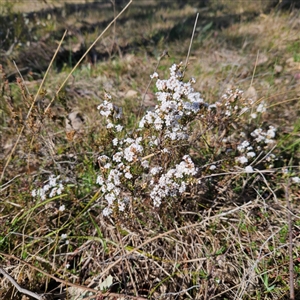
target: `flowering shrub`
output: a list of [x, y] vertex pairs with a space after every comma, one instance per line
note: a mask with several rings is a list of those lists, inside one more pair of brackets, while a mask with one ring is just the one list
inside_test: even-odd
[[[158, 103], [153, 110], [147, 111], [139, 123], [139, 128], [132, 133], [126, 133], [121, 123], [120, 108], [112, 104], [110, 95], [106, 94], [106, 100], [98, 106], [99, 113], [106, 118], [106, 127], [109, 132], [114, 153], [99, 156], [98, 161], [101, 171], [97, 178], [97, 183], [101, 188], [106, 205], [102, 213], [106, 216], [110, 215], [114, 210], [124, 211], [128, 205], [132, 205], [136, 201], [148, 198], [152, 200], [154, 207], [158, 207], [168, 198], [175, 199], [187, 192], [191, 185], [196, 185], [200, 182], [202, 166], [194, 163], [190, 155], [192, 148], [198, 147], [198, 154], [205, 148], [204, 142], [210, 141], [209, 147], [214, 149], [212, 155], [203, 158], [212, 160], [225, 161], [232, 161], [231, 167], [238, 165], [243, 168], [243, 173], [252, 173], [256, 162], [265, 165], [266, 161], [270, 166], [275, 157], [272, 153], [265, 154], [273, 147], [276, 129], [271, 125], [265, 130], [261, 128], [254, 128], [253, 124], [266, 109], [265, 103], [261, 103], [256, 107], [252, 100], [244, 98], [241, 90], [228, 91], [215, 103], [210, 105], [202, 99], [200, 93], [194, 91], [192, 85], [195, 81], [184, 82], [180, 64], [170, 67], [170, 78], [166, 80], [161, 80], [156, 72], [150, 78], [157, 78], [156, 87], [158, 91], [156, 94]], [[242, 118], [249, 118], [249, 126], [241, 130], [238, 126]], [[209, 170], [215, 172], [218, 168], [217, 163], [211, 162]], [[236, 150], [226, 148], [228, 144], [236, 144]], [[201, 130], [193, 130], [200, 123]], [[197, 140], [193, 136], [193, 131], [197, 131]], [[197, 150], [194, 149], [193, 153], [197, 155]], [[225, 150], [221, 151], [225, 144]], [[226, 165], [222, 165], [223, 171]]]

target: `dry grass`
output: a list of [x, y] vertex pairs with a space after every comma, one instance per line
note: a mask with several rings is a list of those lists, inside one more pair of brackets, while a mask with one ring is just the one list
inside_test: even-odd
[[[90, 56], [79, 66], [58, 95], [56, 91], [74, 66], [68, 62], [77, 60], [75, 48], [78, 43], [81, 55], [99, 34], [98, 30], [88, 32], [98, 19], [102, 27], [113, 14], [112, 6], [103, 14], [99, 12], [67, 16], [66, 23], [73, 29], [59, 49], [63, 53], [69, 52], [70, 58], [55, 58], [61, 65], [52, 66], [42, 90], [37, 95], [36, 105], [32, 105], [34, 96], [41, 84], [45, 67], [34, 62], [32, 71], [23, 73], [24, 78], [14, 82], [14, 66], [9, 64], [10, 55], [2, 57], [0, 121], [1, 173], [8, 162], [0, 188], [1, 197], [0, 212], [0, 257], [2, 266], [22, 287], [40, 294], [47, 293], [53, 297], [77, 298], [71, 291], [63, 289], [70, 285], [81, 296], [89, 290], [106, 299], [290, 299], [289, 233], [292, 240], [295, 299], [299, 296], [300, 275], [299, 262], [299, 191], [290, 181], [285, 171], [288, 167], [292, 176], [299, 174], [299, 95], [299, 10], [264, 12], [266, 4], [262, 1], [255, 7], [240, 2], [233, 8], [230, 1], [220, 1], [220, 7], [213, 4], [200, 16], [185, 78], [196, 77], [195, 89], [201, 91], [206, 102], [214, 103], [229, 86], [243, 89], [258, 102], [265, 100], [270, 109], [260, 122], [278, 127], [279, 138], [275, 152], [279, 158], [273, 169], [258, 171], [247, 176], [241, 175], [229, 159], [224, 162], [222, 176], [212, 172], [205, 166], [201, 168], [202, 185], [190, 190], [186, 195], [165, 203], [162, 207], [154, 209], [147, 195], [130, 210], [123, 214], [116, 213], [107, 218], [102, 215], [103, 203], [95, 183], [99, 169], [97, 158], [100, 154], [111, 153], [110, 139], [96, 110], [97, 105], [104, 100], [104, 91], [109, 92], [124, 111], [124, 121], [129, 132], [135, 127], [141, 100], [157, 63], [157, 58], [166, 48], [170, 56], [161, 60], [158, 69], [161, 78], [166, 77], [171, 64], [185, 59], [196, 12], [192, 5], [164, 7], [153, 1], [151, 5], [152, 13], [138, 3], [118, 19], [115, 36], [107, 34], [95, 47], [96, 59]], [[30, 195], [32, 189], [43, 186], [50, 172], [69, 180], [62, 195], [39, 202]], [[203, 140], [194, 140], [202, 129], [200, 124], [193, 136], [195, 146], [191, 154], [199, 162], [206, 161], [210, 163], [213, 156], [208, 149], [202, 151]], [[28, 62], [25, 55], [40, 47], [17, 45], [12, 52], [21, 70]], [[0, 284], [3, 288], [0, 294], [0, 299], [22, 299], [7, 279], [2, 276]], [[46, 24], [45, 28], [32, 29], [39, 37], [55, 28], [62, 32], [65, 24], [44, 19], [38, 15], [39, 21]], [[47, 61], [57, 47], [57, 37], [52, 38], [50, 34], [43, 42], [50, 54], [32, 53]], [[156, 89], [152, 84], [145, 100], [145, 107], [154, 107]], [[113, 279], [114, 285], [101, 293], [95, 288], [110, 275]], [[12, 148], [23, 125], [24, 130], [13, 153]], [[288, 201], [292, 206], [292, 221], [288, 221]], [[48, 114], [43, 113], [51, 99], [55, 99]], [[229, 12], [238, 16], [239, 21], [225, 18]], [[143, 193], [142, 182], [136, 189], [138, 193]], [[213, 136], [206, 134], [207, 142], [213, 142]], [[47, 8], [59, 2], [47, 1]], [[66, 233], [68, 242], [60, 237]], [[30, 106], [33, 110], [26, 120]], [[10, 81], [4, 81], [6, 72]], [[18, 6], [24, 12], [21, 1]], [[67, 209], [60, 211], [62, 204]], [[289, 232], [288, 223], [293, 227]]]

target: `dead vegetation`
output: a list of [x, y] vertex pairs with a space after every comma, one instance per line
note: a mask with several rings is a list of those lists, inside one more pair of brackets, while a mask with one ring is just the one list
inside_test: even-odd
[[[2, 44], [0, 89], [1, 93], [0, 120], [1, 165], [0, 246], [1, 267], [24, 288], [48, 299], [292, 299], [291, 289], [295, 288], [295, 300], [299, 295], [300, 274], [299, 263], [299, 187], [292, 184], [290, 177], [299, 175], [299, 79], [299, 10], [272, 9], [261, 0], [256, 8], [241, 1], [234, 9], [229, 1], [212, 2], [205, 6], [195, 7], [194, 1], [168, 3], [153, 1], [148, 5], [143, 2], [133, 4], [117, 21], [116, 26], [97, 43], [57, 95], [57, 90], [78, 60], [112, 19], [126, 4], [121, 1], [91, 2], [87, 4], [71, 3], [59, 9], [55, 8], [58, 3], [45, 1], [47, 7], [24, 16], [10, 6], [6, 18], [12, 39], [8, 39]], [[202, 167], [203, 184], [156, 209], [146, 195], [136, 203], [131, 210], [106, 217], [102, 214], [103, 204], [96, 181], [100, 166], [97, 161], [98, 155], [111, 153], [111, 138], [107, 132], [96, 108], [104, 99], [105, 92], [109, 92], [123, 110], [125, 124], [129, 132], [135, 128], [138, 118], [141, 100], [157, 63], [157, 58], [167, 49], [169, 55], [161, 60], [158, 69], [161, 78], [166, 77], [171, 63], [185, 60], [195, 17], [197, 10], [200, 14], [185, 79], [196, 77], [195, 89], [201, 92], [206, 102], [213, 103], [221, 97], [227, 88], [240, 87], [256, 102], [266, 101], [269, 109], [260, 122], [278, 127], [279, 137], [275, 151], [279, 158], [273, 168], [245, 176], [238, 174], [231, 160], [224, 162], [222, 175], [210, 171], [203, 161], [212, 162], [217, 148], [219, 156], [237, 149], [233, 143], [223, 148], [218, 144], [212, 149], [194, 138], [194, 148], [190, 154]], [[63, 194], [41, 201], [32, 198], [31, 191], [47, 183], [49, 174], [61, 175], [66, 184]], [[22, 295], [16, 291], [16, 287], [4, 275], [0, 280], [0, 299], [21, 299]], [[144, 100], [145, 109], [152, 109], [156, 103], [155, 93], [157, 89], [152, 84]], [[54, 52], [58, 48], [58, 53], [42, 89], [37, 93]], [[68, 33], [61, 47], [56, 47], [67, 25]], [[142, 194], [145, 187], [140, 183], [135, 192]], [[213, 137], [208, 135], [207, 143], [213, 145]], [[21, 27], [24, 31], [26, 40], [18, 33]], [[291, 260], [287, 254], [291, 248], [293, 254]], [[53, 98], [53, 104], [47, 109]]]

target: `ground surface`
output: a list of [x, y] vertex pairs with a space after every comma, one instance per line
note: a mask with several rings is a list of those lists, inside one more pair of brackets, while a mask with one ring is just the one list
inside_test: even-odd
[[[116, 287], [110, 289], [112, 299], [134, 299], [134, 297], [158, 299], [290, 299], [288, 240], [289, 235], [287, 205], [289, 199], [292, 206], [293, 283], [299, 296], [300, 275], [299, 254], [300, 250], [299, 233], [299, 190], [289, 182], [286, 169], [294, 176], [299, 176], [300, 30], [300, 11], [295, 7], [277, 6], [275, 1], [224, 1], [134, 1], [89, 52], [58, 94], [59, 87], [89, 46], [124, 7], [126, 1], [33, 1], [3, 2], [1, 8], [0, 37], [1, 91], [0, 122], [1, 195], [0, 210], [0, 252], [1, 266], [24, 287], [37, 293], [49, 293], [55, 298], [76, 299], [85, 291], [75, 286], [78, 296], [60, 289], [57, 279], [77, 285], [94, 287], [93, 283], [112, 277]], [[105, 92], [110, 93], [115, 104], [123, 108], [124, 121], [130, 132], [135, 127], [141, 111], [154, 108], [156, 87], [153, 83], [148, 87], [151, 74], [156, 70], [161, 78], [167, 78], [171, 64], [186, 60], [197, 12], [199, 16], [184, 79], [195, 78], [194, 88], [201, 93], [206, 102], [215, 103], [228, 88], [243, 90], [257, 102], [266, 101], [268, 109], [259, 122], [277, 127], [278, 141], [274, 151], [279, 158], [270, 175], [262, 173], [249, 177], [231, 175], [212, 177], [206, 188], [198, 187], [181, 200], [160, 209], [154, 209], [146, 195], [143, 203], [126, 214], [105, 218], [97, 201], [98, 189], [95, 183], [99, 169], [96, 157], [110, 151], [107, 146], [109, 140], [96, 107], [103, 102]], [[31, 195], [32, 189], [43, 186], [50, 173], [70, 179], [65, 195], [38, 203]], [[26, 116], [65, 30], [66, 35], [41, 91], [38, 95], [30, 119]], [[0, 293], [0, 299], [21, 299], [7, 279], [2, 276], [0, 284], [5, 288]], [[217, 158], [209, 152], [199, 152], [196, 146], [188, 151], [200, 163]], [[236, 171], [229, 161], [222, 172]], [[53, 98], [50, 113], [42, 114]], [[68, 244], [62, 241], [61, 234], [68, 234]], [[202, 178], [212, 173], [203, 167]], [[206, 143], [212, 143], [213, 138], [207, 134]], [[244, 124], [240, 128], [246, 128], [248, 120], [243, 120]], [[62, 205], [66, 207], [65, 211], [59, 210]]]

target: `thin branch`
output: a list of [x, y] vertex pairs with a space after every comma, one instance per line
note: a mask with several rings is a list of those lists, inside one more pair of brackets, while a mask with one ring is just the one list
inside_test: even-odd
[[294, 269], [292, 245], [293, 245], [292, 230], [292, 224], [291, 211], [291, 207], [289, 193], [289, 181], [285, 186], [285, 194], [287, 205], [287, 211], [288, 211], [287, 215], [288, 219], [288, 229], [289, 241], [288, 245], [289, 255], [289, 277], [290, 295], [290, 300], [294, 300], [295, 298], [294, 279]]
[[258, 62], [259, 55], [259, 51], [258, 49], [255, 65], [253, 71], [252, 77], [251, 79], [250, 88], [253, 84], [254, 77], [255, 75], [256, 69]]
[[123, 253], [124, 258], [127, 269], [130, 276], [131, 282], [136, 296], [138, 297], [138, 290], [134, 281], [130, 267], [128, 261], [128, 259], [125, 252], [125, 248], [123, 243], [122, 238], [118, 229], [117, 233], [120, 243], [121, 248], [121, 252]]
[[92, 292], [97, 293], [99, 294], [97, 295], [101, 295], [103, 294], [94, 289], [76, 284], [74, 284], [65, 280], [60, 279], [44, 271], [25, 261], [13, 255], [11, 255], [4, 253], [0, 251], [0, 255], [16, 260], [39, 272], [48, 277], [53, 279], [57, 282], [59, 282], [68, 286], [77, 287], [75, 288], [81, 289]]
[[198, 288], [201, 286], [199, 285], [196, 285], [192, 286], [186, 289], [182, 290], [178, 292], [171, 292], [163, 294], [158, 298], [162, 298], [168, 296], [177, 296], [183, 293], [189, 292], [188, 291], [193, 289]]
[[[94, 297], [96, 296], [101, 297], [103, 298], [107, 296], [118, 297], [124, 297], [135, 300], [147, 300], [146, 298], [133, 296], [124, 294], [112, 293], [108, 291], [104, 293], [98, 290], [92, 289], [92, 288], [76, 284], [63, 280], [52, 275], [44, 271], [25, 261], [13, 255], [7, 254], [0, 251], [0, 255], [1, 255], [8, 258], [16, 260], [23, 264], [27, 265], [27, 266], [52, 279], [65, 285], [66, 286], [73, 287], [87, 291], [93, 292], [95, 294]], [[41, 300], [44, 300], [44, 298], [41, 298]], [[123, 258], [122, 256], [121, 261]], [[2, 272], [1, 273], [4, 275]], [[35, 298], [38, 299], [40, 298]]]
[[190, 43], [187, 56], [186, 59], [184, 68], [183, 73], [184, 74], [187, 67], [188, 62], [189, 58], [192, 45], [195, 31], [196, 30], [197, 20], [198, 22], [199, 13], [197, 13], [195, 21], [193, 30], [192, 35], [190, 42]]
[[15, 287], [20, 293], [27, 295], [39, 300], [45, 300], [45, 297], [43, 296], [41, 296], [33, 292], [23, 288], [7, 273], [4, 269], [0, 267], [0, 273], [4, 275], [4, 277], [8, 279]]
[[26, 84], [25, 85], [25, 81], [17, 65], [15, 61], [13, 59], [13, 63], [17, 71], [17, 72], [19, 75], [23, 83], [26, 90], [28, 96], [30, 95], [29, 91]]
[[[172, 233], [192, 228], [195, 228], [200, 226], [204, 224], [209, 221], [211, 221], [235, 212], [243, 209], [253, 203], [250, 201], [245, 204], [228, 211], [222, 213], [218, 215], [213, 215], [215, 216], [205, 218], [200, 222], [194, 224], [183, 226], [179, 228], [173, 229], [166, 232], [162, 233], [147, 240], [135, 248], [129, 251], [128, 251], [127, 255], [131, 254], [131, 253], [135, 252], [144, 246], [158, 239], [166, 236]], [[124, 258], [122, 257], [118, 259], [104, 270], [101, 274], [99, 280], [102, 280], [104, 275], [112, 268], [121, 262]]]

